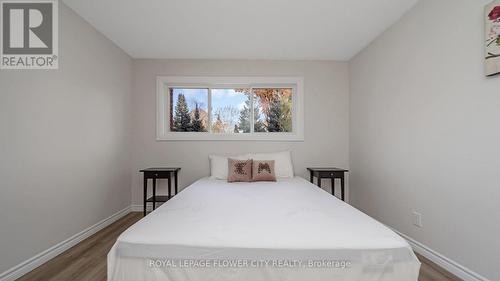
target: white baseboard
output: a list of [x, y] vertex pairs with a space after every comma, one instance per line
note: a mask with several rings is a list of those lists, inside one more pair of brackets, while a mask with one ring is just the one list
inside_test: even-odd
[[[143, 212], [143, 206], [141, 203], [140, 205], [138, 204], [134, 205], [131, 205], [131, 212]], [[148, 206], [147, 208], [149, 212], [149, 209], [152, 209]]]
[[46, 250], [27, 260], [0, 274], [0, 281], [13, 281], [17, 279], [43, 264], [72, 247], [114, 222], [128, 214], [132, 209], [130, 206], [104, 219], [92, 226], [57, 244]]
[[412, 247], [414, 251], [428, 259], [454, 275], [466, 281], [490, 281], [490, 280], [471, 270], [465, 267], [441, 254], [433, 250], [427, 246], [400, 232], [392, 228], [392, 230], [408, 241]]

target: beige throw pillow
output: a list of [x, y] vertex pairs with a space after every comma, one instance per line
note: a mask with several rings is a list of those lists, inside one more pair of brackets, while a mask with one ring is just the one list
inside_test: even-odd
[[229, 158], [228, 161], [228, 182], [250, 182], [252, 179], [252, 160], [240, 160]]
[[275, 168], [275, 161], [273, 160], [254, 160], [253, 163], [252, 171], [253, 173], [252, 177], [252, 181], [276, 181]]

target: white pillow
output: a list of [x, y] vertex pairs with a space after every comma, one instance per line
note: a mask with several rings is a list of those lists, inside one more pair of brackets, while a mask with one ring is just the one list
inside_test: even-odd
[[282, 151], [284, 152], [266, 153], [254, 153], [248, 155], [249, 159], [260, 160], [275, 160], [275, 171], [276, 177], [281, 178], [290, 178], [294, 177], [294, 173], [293, 166], [291, 159], [291, 155], [290, 151]]
[[251, 159], [246, 155], [227, 156], [217, 155], [209, 155], [210, 163], [210, 167], [211, 177], [209, 178], [216, 179], [220, 179], [227, 180], [228, 176], [228, 158], [236, 159], [240, 160], [244, 160]]

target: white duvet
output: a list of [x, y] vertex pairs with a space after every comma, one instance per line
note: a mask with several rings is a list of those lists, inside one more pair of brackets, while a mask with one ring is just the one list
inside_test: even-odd
[[420, 264], [406, 241], [380, 223], [303, 179], [298, 177], [291, 179], [280, 179], [276, 182], [230, 183], [221, 180], [201, 179], [185, 189], [172, 199], [125, 231], [119, 238], [108, 255], [108, 279], [113, 281], [144, 280], [158, 281], [163, 280], [181, 281], [192, 280], [208, 281], [243, 280], [253, 281], [264, 280], [317, 281], [336, 280], [372, 280], [417, 281]]

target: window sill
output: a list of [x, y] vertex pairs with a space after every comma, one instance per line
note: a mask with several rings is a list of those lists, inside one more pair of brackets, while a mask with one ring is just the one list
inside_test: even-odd
[[196, 132], [198, 133], [168, 133], [164, 135], [157, 137], [156, 141], [265, 141], [288, 142], [304, 142], [304, 136], [292, 133], [278, 133], [272, 134], [268, 133], [260, 134], [256, 133], [252, 134], [220, 134], [202, 133]]

